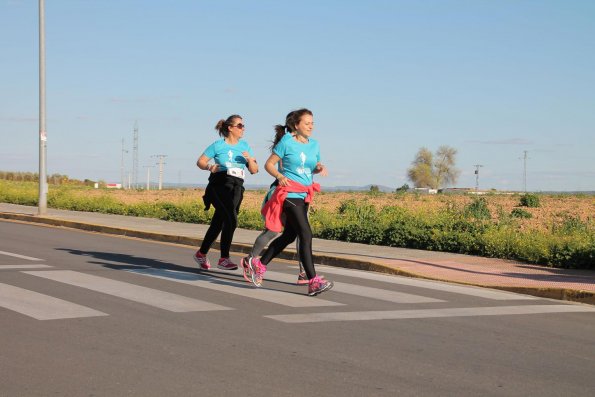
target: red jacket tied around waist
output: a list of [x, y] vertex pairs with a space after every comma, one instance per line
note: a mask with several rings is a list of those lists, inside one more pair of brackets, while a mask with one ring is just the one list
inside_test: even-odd
[[314, 182], [312, 185], [306, 186], [292, 180], [288, 179], [288, 186], [277, 186], [270, 199], [266, 202], [261, 210], [261, 213], [265, 220], [265, 228], [274, 232], [281, 232], [283, 228], [283, 225], [281, 221], [281, 216], [284, 202], [287, 197], [288, 193], [306, 193], [305, 203], [309, 203], [313, 200], [314, 192], [321, 192], [320, 184]]

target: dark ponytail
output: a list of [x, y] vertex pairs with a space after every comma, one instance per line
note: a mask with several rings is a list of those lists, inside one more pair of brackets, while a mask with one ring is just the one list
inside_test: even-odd
[[275, 135], [272, 141], [272, 144], [270, 148], [272, 152], [274, 148], [280, 141], [286, 133], [286, 131], [290, 133], [294, 131], [294, 125], [292, 121], [295, 111], [291, 111], [293, 112], [288, 113], [285, 121], [285, 125], [281, 125], [279, 124], [274, 127]]
[[274, 127], [275, 131], [275, 135], [273, 139], [271, 147], [270, 146], [271, 152], [274, 148], [280, 141], [286, 133], [286, 131], [289, 132], [291, 131], [287, 125], [277, 125]]
[[233, 125], [236, 118], [237, 119], [242, 119], [242, 117], [238, 115], [230, 115], [226, 120], [222, 119], [218, 121], [215, 127], [215, 129], [221, 137], [227, 138], [229, 134], [229, 127]]

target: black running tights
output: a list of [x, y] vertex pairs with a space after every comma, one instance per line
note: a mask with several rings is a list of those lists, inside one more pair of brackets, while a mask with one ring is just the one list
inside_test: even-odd
[[221, 232], [220, 250], [222, 259], [230, 256], [230, 249], [234, 233], [237, 226], [237, 217], [243, 196], [241, 188], [226, 185], [217, 185], [213, 186], [212, 195], [212, 203], [215, 209], [214, 214], [199, 251], [203, 254], [207, 254], [211, 246]]
[[303, 199], [292, 199], [290, 198], [285, 200], [283, 207], [283, 212], [286, 218], [284, 232], [272, 242], [261, 257], [261, 262], [266, 265], [299, 236], [299, 242], [298, 247], [300, 260], [302, 263], [308, 279], [314, 278], [316, 274], [312, 256], [312, 233], [307, 214], [308, 210], [308, 206]]

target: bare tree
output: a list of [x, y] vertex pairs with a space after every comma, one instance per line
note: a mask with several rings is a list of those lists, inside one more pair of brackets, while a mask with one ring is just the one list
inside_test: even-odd
[[457, 150], [453, 148], [442, 144], [435, 153], [434, 168], [434, 174], [436, 182], [436, 189], [451, 184], [455, 184], [460, 174], [460, 170], [456, 169], [455, 165]]
[[433, 184], [432, 171], [433, 155], [427, 148], [423, 147], [418, 151], [410, 169], [408, 169], [408, 177], [413, 183], [415, 187], [431, 187]]
[[411, 166], [408, 170], [408, 177], [413, 183], [415, 187], [421, 187], [437, 189], [446, 185], [455, 184], [461, 171], [455, 168], [455, 163], [457, 150], [453, 148], [443, 145], [434, 154], [424, 147], [419, 150]]

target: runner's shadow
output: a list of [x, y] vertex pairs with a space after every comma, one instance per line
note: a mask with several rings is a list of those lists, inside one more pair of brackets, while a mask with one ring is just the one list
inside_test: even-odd
[[[55, 248], [58, 250], [65, 251], [74, 255], [86, 256], [92, 258], [97, 259], [97, 261], [89, 260], [88, 263], [99, 265], [103, 267], [115, 270], [124, 270], [134, 273], [143, 274], [182, 281], [190, 281], [194, 280], [207, 281], [214, 284], [229, 285], [240, 288], [256, 288], [245, 281], [242, 274], [233, 273], [215, 270], [204, 271], [197, 268], [189, 267], [155, 259], [111, 252], [90, 251], [86, 251], [64, 248]], [[281, 284], [292, 284], [271, 280], [266, 281]], [[237, 284], [238, 280], [246, 284]]]

